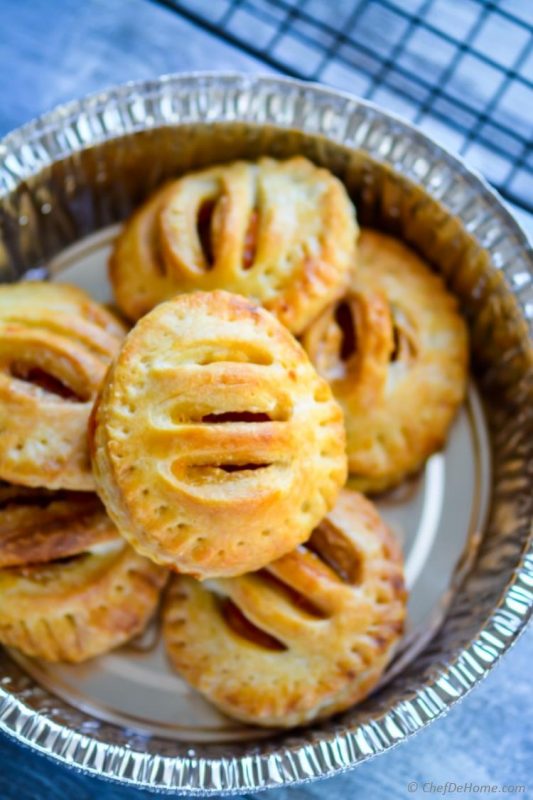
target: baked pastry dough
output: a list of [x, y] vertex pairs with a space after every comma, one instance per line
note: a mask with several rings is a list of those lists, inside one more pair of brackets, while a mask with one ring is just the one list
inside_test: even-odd
[[111, 359], [118, 350], [126, 329], [110, 313], [80, 290], [72, 286], [35, 282], [0, 286], [0, 478], [17, 484], [81, 490], [94, 489], [88, 454], [86, 429], [92, 403]]
[[77, 555], [85, 549], [117, 540], [117, 530], [107, 515], [97, 495], [89, 492], [54, 492], [5, 484], [0, 489], [0, 569], [10, 567], [49, 562]]
[[79, 662], [117, 647], [142, 631], [156, 608], [160, 591], [166, 579], [165, 571], [136, 553], [117, 533], [96, 495], [64, 492], [57, 494], [14, 488], [3, 488], [0, 516], [0, 643], [18, 648], [26, 654], [47, 660]]
[[351, 486], [368, 493], [388, 489], [421, 467], [428, 457], [443, 446], [452, 420], [464, 397], [467, 377], [468, 347], [466, 325], [458, 312], [456, 300], [446, 289], [441, 278], [431, 272], [424, 262], [402, 243], [375, 231], [363, 230], [360, 238], [358, 272], [352, 287], [343, 299], [327, 308], [303, 335], [303, 344], [320, 374], [329, 381], [335, 396], [344, 410]]
[[159, 190], [131, 218], [118, 240], [110, 262], [110, 275], [118, 305], [129, 318], [136, 320], [160, 302], [182, 292], [223, 289], [253, 298], [277, 316], [292, 332], [299, 333], [331, 301], [340, 295], [347, 284], [349, 270], [353, 264], [357, 230], [354, 208], [342, 184], [328, 170], [319, 168], [303, 157], [295, 157], [285, 161], [263, 158], [256, 163], [236, 162], [189, 174]]
[[170, 660], [181, 675], [224, 712], [243, 721], [263, 726], [290, 727], [331, 715], [363, 699], [375, 687], [403, 630], [406, 600], [400, 550], [372, 504], [357, 492], [343, 490], [333, 512], [318, 526], [307, 543], [258, 572], [231, 579], [212, 580], [202, 584], [182, 575], [173, 579], [163, 608], [163, 632]]
[[112, 519], [137, 550], [157, 562], [198, 577], [240, 574], [264, 565], [306, 539], [315, 525], [330, 510], [347, 475], [342, 413], [325, 381], [319, 377], [299, 344], [272, 315], [242, 297], [219, 291], [181, 295], [148, 313], [129, 334], [96, 403], [90, 437], [96, 485]]

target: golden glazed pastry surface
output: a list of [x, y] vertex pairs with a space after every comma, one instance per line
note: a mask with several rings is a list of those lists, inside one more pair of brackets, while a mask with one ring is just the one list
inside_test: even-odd
[[117, 540], [117, 530], [107, 515], [101, 502], [96, 494], [88, 492], [54, 492], [6, 485], [0, 488], [0, 568], [48, 562], [77, 555], [92, 547]]
[[303, 337], [304, 346], [320, 374], [330, 382], [334, 395], [343, 408], [347, 434], [347, 446], [351, 485], [362, 491], [380, 491], [391, 487], [420, 468], [428, 457], [443, 446], [452, 420], [465, 395], [468, 357], [468, 346], [466, 326], [457, 309], [457, 301], [446, 289], [441, 279], [409, 249], [399, 241], [378, 232], [363, 230], [360, 237], [358, 272], [351, 288], [343, 299], [333, 304], [308, 328]]
[[0, 643], [17, 648], [28, 655], [51, 661], [79, 662], [117, 647], [142, 631], [155, 610], [166, 575], [164, 570], [136, 553], [118, 534], [97, 498], [88, 492], [85, 498], [76, 493], [61, 492], [58, 496], [19, 491], [14, 486], [11, 492], [4, 492], [6, 503], [0, 511]]
[[189, 174], [159, 190], [130, 218], [117, 242], [110, 264], [110, 274], [118, 306], [134, 321], [160, 302], [182, 292], [223, 289], [253, 298], [277, 316], [291, 331], [298, 333], [331, 301], [340, 295], [347, 284], [349, 271], [353, 265], [357, 228], [354, 209], [342, 184], [329, 171], [317, 167], [302, 156], [285, 161], [263, 158], [256, 163], [236, 162]]
[[298, 545], [332, 506], [346, 477], [345, 439], [341, 411], [325, 381], [319, 377], [299, 344], [271, 314], [241, 297], [220, 291], [179, 296], [146, 315], [129, 334], [95, 406], [91, 435], [93, 463], [98, 490], [113, 520], [137, 550], [159, 563], [199, 577], [241, 574], [261, 566]]
[[202, 584], [184, 576], [174, 577], [163, 607], [163, 632], [170, 660], [181, 675], [224, 712], [243, 721], [264, 726], [291, 727], [336, 713], [363, 699], [376, 685], [402, 632], [405, 615], [405, 595], [401, 555], [395, 541], [370, 502], [358, 493], [343, 489], [333, 512], [317, 527], [306, 544], [257, 572], [232, 579], [216, 579]]
[[67, 285], [32, 282], [0, 286], [0, 478], [18, 484], [39, 487], [87, 490], [94, 488], [87, 447], [87, 424], [93, 401], [111, 359], [118, 350], [125, 329], [113, 316], [79, 289]]

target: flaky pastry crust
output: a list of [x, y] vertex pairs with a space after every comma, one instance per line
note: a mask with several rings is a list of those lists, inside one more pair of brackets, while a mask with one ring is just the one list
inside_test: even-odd
[[93, 466], [98, 490], [112, 519], [137, 551], [166, 566], [199, 577], [236, 575], [262, 566], [305, 540], [315, 525], [333, 505], [346, 476], [345, 439], [341, 411], [325, 381], [317, 375], [300, 345], [272, 315], [240, 296], [219, 292], [180, 295], [150, 312], [130, 332], [95, 405], [90, 434]]
[[117, 647], [142, 631], [155, 610], [166, 576], [164, 570], [136, 553], [117, 533], [96, 495], [65, 492], [56, 494], [14, 488], [2, 490], [5, 503], [0, 510], [0, 643], [14, 647], [28, 655], [51, 661], [79, 662]]
[[468, 345], [466, 325], [458, 311], [456, 299], [447, 291], [442, 280], [412, 251], [399, 241], [375, 231], [363, 230], [360, 237], [358, 271], [352, 286], [343, 299], [330, 306], [305, 332], [302, 342], [319, 373], [328, 380], [345, 414], [350, 484], [361, 491], [376, 492], [390, 488], [421, 467], [427, 458], [444, 445], [449, 428], [465, 394], [468, 363]]
[[10, 485], [0, 486], [0, 569], [7, 567], [26, 566], [30, 564], [45, 563], [78, 555], [92, 547], [115, 541], [117, 537], [117, 531], [96, 494], [87, 492], [73, 492], [67, 491], [55, 492]]
[[272, 727], [293, 727], [343, 710], [367, 696], [377, 683], [402, 633], [406, 606], [401, 551], [371, 503], [358, 493], [343, 489], [333, 512], [317, 527], [308, 543], [257, 572], [232, 579], [212, 580], [202, 584], [182, 575], [172, 580], [163, 608], [163, 633], [170, 661], [184, 678], [228, 715], [253, 724]]
[[72, 286], [35, 282], [0, 286], [0, 478], [17, 484], [54, 489], [94, 490], [88, 453], [86, 428], [93, 401], [111, 359], [118, 350], [125, 329], [110, 313], [80, 290]]
[[129, 318], [136, 320], [160, 302], [182, 292], [222, 289], [253, 298], [269, 310], [293, 332], [298, 333], [331, 301], [340, 295], [347, 284], [349, 271], [353, 265], [357, 228], [354, 209], [342, 184], [328, 170], [319, 168], [303, 157], [295, 157], [285, 161], [263, 158], [256, 163], [236, 162], [189, 174], [159, 190], [130, 219], [118, 240], [110, 262], [110, 275], [118, 305]]

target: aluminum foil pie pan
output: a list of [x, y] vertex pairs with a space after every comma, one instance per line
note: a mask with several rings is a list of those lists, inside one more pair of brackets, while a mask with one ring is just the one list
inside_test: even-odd
[[533, 255], [518, 225], [488, 186], [461, 163], [415, 129], [378, 108], [346, 94], [291, 80], [220, 74], [192, 74], [126, 85], [57, 109], [7, 136], [0, 144], [0, 281], [47, 277], [77, 283], [103, 302], [112, 299], [104, 265], [119, 224], [161, 181], [193, 168], [241, 157], [305, 155], [335, 172], [345, 183], [356, 204], [360, 222], [397, 235], [421, 253], [445, 278], [459, 298], [471, 332], [473, 377], [467, 403], [455, 423], [445, 450], [431, 458], [421, 475], [379, 501], [381, 510], [403, 543], [410, 594], [408, 634], [377, 691], [361, 705], [329, 721], [289, 732], [266, 732], [234, 723], [215, 711], [173, 673], [165, 660], [156, 624], [130, 646], [83, 665], [48, 665], [0, 650], [0, 730], [66, 764], [127, 784], [164, 791], [219, 795], [285, 785], [335, 774], [390, 748], [441, 715], [481, 679], [524, 629], [533, 607], [533, 554], [531, 528], [533, 505]]

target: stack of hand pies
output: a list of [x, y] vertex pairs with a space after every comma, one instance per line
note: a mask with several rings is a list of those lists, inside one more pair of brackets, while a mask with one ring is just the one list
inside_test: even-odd
[[358, 230], [354, 208], [340, 180], [302, 157], [238, 162], [189, 174], [160, 188], [125, 224], [109, 264], [116, 305], [134, 325], [127, 335], [121, 322], [78, 289], [60, 284], [24, 283], [0, 288], [0, 504], [0, 641], [42, 659], [80, 661], [119, 645], [140, 632], [157, 608], [160, 593], [170, 574], [162, 606], [163, 633], [170, 660], [180, 675], [228, 715], [257, 725], [289, 727], [330, 715], [364, 698], [377, 683], [403, 632], [406, 598], [400, 549], [371, 502], [361, 494], [388, 490], [419, 469], [442, 444], [464, 395], [467, 370], [467, 329], [441, 279], [405, 245], [377, 231]]

